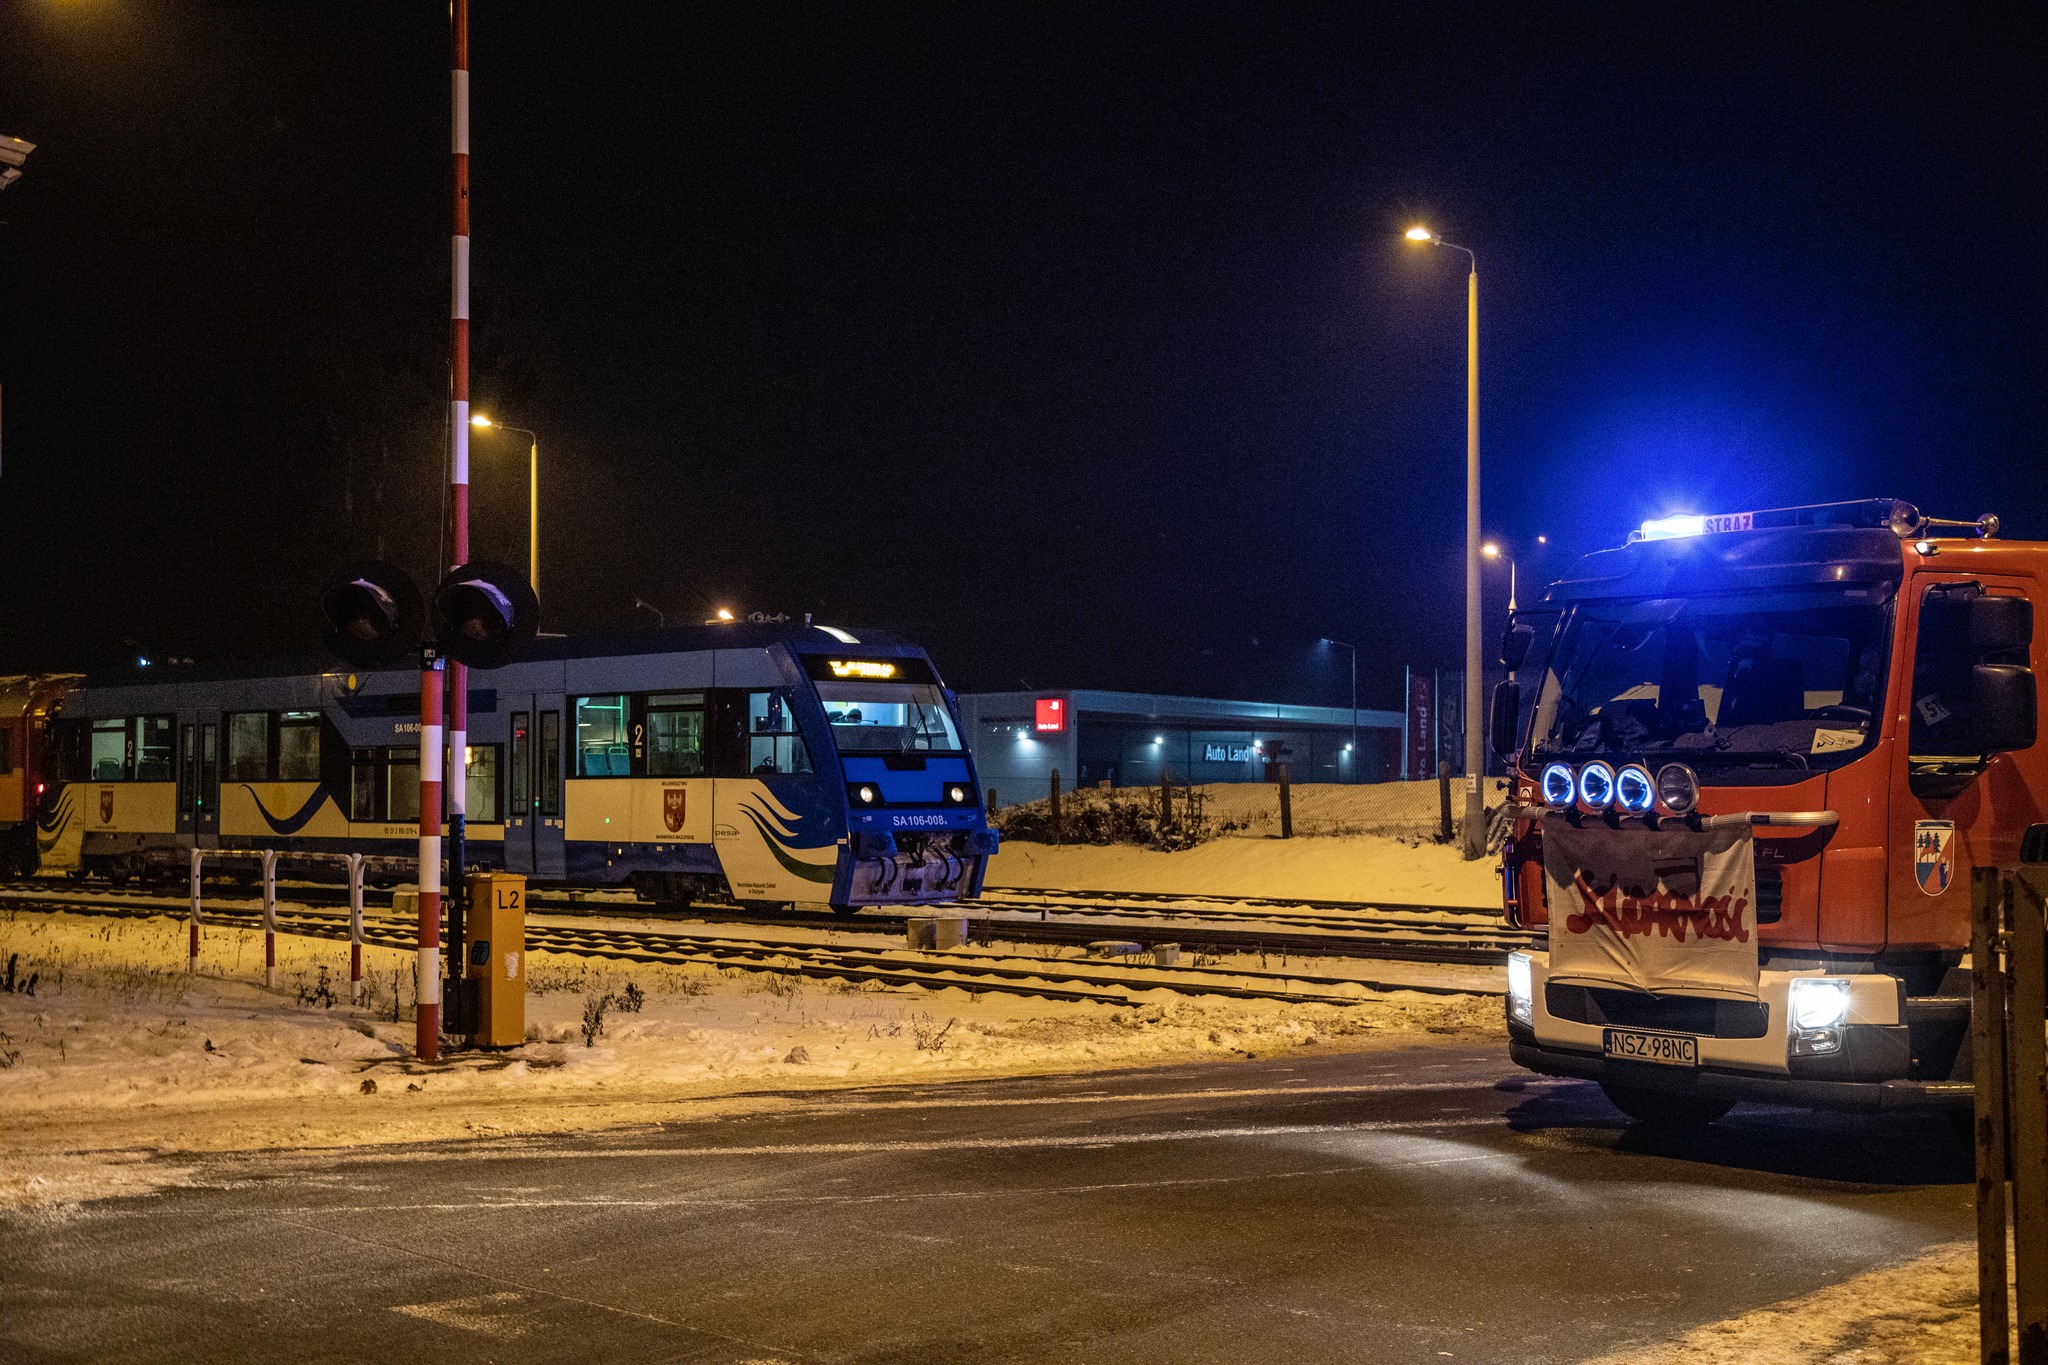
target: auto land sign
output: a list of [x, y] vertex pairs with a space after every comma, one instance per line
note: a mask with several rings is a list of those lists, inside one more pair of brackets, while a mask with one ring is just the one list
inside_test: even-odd
[[1916, 822], [1914, 834], [1914, 875], [1919, 888], [1928, 896], [1940, 896], [1950, 887], [1953, 872], [1954, 823], [1947, 820], [1924, 820]]
[[1746, 824], [1698, 831], [1616, 828], [1591, 823], [1575, 828], [1560, 814], [1543, 821], [1542, 839], [1550, 915], [1550, 982], [1743, 1000], [1758, 999], [1759, 966], [1753, 841]]

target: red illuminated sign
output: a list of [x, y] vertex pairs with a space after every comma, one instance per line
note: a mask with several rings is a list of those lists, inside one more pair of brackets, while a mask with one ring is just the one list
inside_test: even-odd
[[1038, 698], [1035, 703], [1035, 729], [1039, 732], [1063, 732], [1066, 728], [1066, 713], [1063, 698]]

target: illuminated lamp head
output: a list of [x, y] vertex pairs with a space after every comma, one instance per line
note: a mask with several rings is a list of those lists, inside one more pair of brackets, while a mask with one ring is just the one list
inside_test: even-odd
[[1580, 805], [1590, 812], [1604, 811], [1612, 804], [1615, 794], [1615, 773], [1613, 768], [1604, 761], [1596, 760], [1586, 764], [1580, 769], [1577, 786]]
[[1625, 814], [1637, 816], [1650, 814], [1655, 804], [1656, 797], [1654, 782], [1648, 770], [1639, 764], [1629, 764], [1619, 769], [1615, 776], [1614, 797], [1615, 805]]
[[1539, 783], [1540, 794], [1546, 805], [1560, 809], [1570, 806], [1576, 798], [1576, 779], [1570, 766], [1561, 762], [1552, 762], [1542, 770]]
[[1696, 775], [1687, 764], [1673, 762], [1664, 765], [1656, 772], [1655, 781], [1657, 809], [1662, 813], [1677, 816], [1689, 815], [1696, 809], [1699, 795], [1699, 783]]

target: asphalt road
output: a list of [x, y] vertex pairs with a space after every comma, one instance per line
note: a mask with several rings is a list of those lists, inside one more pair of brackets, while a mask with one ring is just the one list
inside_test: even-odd
[[0, 1219], [0, 1358], [12, 1361], [130, 1360], [764, 1362], [1571, 1361], [1808, 1291], [1970, 1231], [1969, 1155], [1939, 1119], [1858, 1120], [1743, 1107], [1704, 1138], [1671, 1142], [1631, 1128], [1591, 1087], [1522, 1074], [1492, 1045], [1461, 1043], [1363, 1055], [1305, 1055], [1111, 1075], [878, 1089], [805, 1099], [780, 1113], [592, 1134], [208, 1160], [202, 1186], [95, 1203], [65, 1222]]

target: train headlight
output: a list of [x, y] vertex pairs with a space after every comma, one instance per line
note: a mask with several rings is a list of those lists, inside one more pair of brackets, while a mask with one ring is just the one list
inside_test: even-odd
[[973, 804], [973, 790], [962, 783], [948, 783], [943, 793], [944, 804], [952, 806], [967, 806]]
[[1544, 803], [1554, 808], [1563, 808], [1572, 804], [1576, 797], [1576, 780], [1570, 766], [1561, 762], [1552, 762], [1543, 769], [1540, 779], [1540, 792]]
[[1596, 760], [1585, 764], [1579, 772], [1577, 785], [1580, 804], [1589, 811], [1604, 811], [1612, 803], [1615, 793], [1615, 770], [1604, 761]]
[[1614, 803], [1625, 813], [1638, 816], [1648, 814], [1655, 804], [1656, 796], [1653, 780], [1648, 770], [1640, 765], [1630, 764], [1621, 768], [1616, 774], [1614, 788]]
[[853, 783], [848, 786], [849, 801], [855, 808], [874, 808], [884, 804], [881, 793], [873, 783]]
[[1699, 784], [1696, 774], [1684, 763], [1668, 763], [1656, 772], [1655, 782], [1657, 806], [1662, 813], [1679, 816], [1690, 814], [1696, 809], [1699, 795]]

